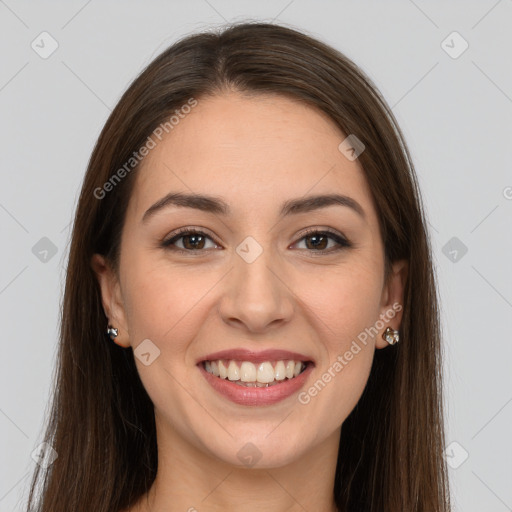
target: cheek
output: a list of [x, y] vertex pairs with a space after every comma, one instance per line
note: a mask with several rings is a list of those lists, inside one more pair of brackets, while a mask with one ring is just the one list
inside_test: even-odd
[[375, 340], [371, 328], [378, 319], [381, 292], [380, 285], [380, 275], [370, 267], [361, 264], [338, 268], [329, 273], [329, 279], [316, 280], [317, 286], [310, 285], [301, 289], [300, 293], [305, 305], [304, 311], [312, 312], [311, 318], [325, 354], [319, 367], [317, 377], [310, 388], [305, 390], [301, 404], [309, 403], [318, 414], [332, 414], [333, 425], [340, 423], [348, 416], [358, 401], [366, 385], [373, 361]]
[[126, 310], [130, 336], [134, 345], [146, 338], [153, 340], [162, 349], [171, 342], [174, 350], [179, 349], [180, 339], [185, 341], [193, 336], [193, 331], [201, 323], [199, 317], [203, 314], [202, 301], [207, 290], [211, 289], [217, 280], [210, 271], [201, 272], [183, 267], [172, 267], [168, 261], [160, 261], [146, 257], [141, 253], [134, 253], [126, 261], [125, 284]]
[[377, 272], [362, 265], [351, 265], [336, 268], [310, 279], [297, 281], [296, 293], [306, 306], [304, 310], [306, 314], [308, 310], [313, 312], [311, 319], [320, 330], [319, 335], [325, 338], [331, 358], [340, 351], [345, 351], [350, 342], [367, 328], [373, 325], [378, 318], [381, 297], [380, 276]]

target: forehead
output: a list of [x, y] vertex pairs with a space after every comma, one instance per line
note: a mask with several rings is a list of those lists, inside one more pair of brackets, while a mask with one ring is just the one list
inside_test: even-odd
[[370, 193], [364, 174], [357, 160], [351, 162], [339, 151], [338, 146], [346, 136], [326, 114], [296, 100], [278, 95], [257, 95], [249, 96], [234, 92], [198, 99], [198, 104], [175, 125], [149, 153], [138, 171], [130, 205], [132, 211], [137, 211], [139, 216], [156, 201], [171, 191], [208, 194], [224, 197], [235, 214], [242, 214], [257, 205], [260, 211], [277, 213], [277, 209], [286, 199], [312, 194], [340, 193], [354, 197], [370, 215], [373, 207]]

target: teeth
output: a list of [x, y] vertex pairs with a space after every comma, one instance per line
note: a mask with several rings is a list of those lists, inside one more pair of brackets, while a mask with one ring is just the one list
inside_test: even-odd
[[230, 381], [235, 381], [240, 380], [240, 373], [238, 365], [236, 364], [234, 360], [231, 360], [228, 367], [228, 372], [227, 376]]
[[[269, 383], [274, 381], [274, 369], [270, 362], [263, 362], [259, 364], [258, 368], [256, 381], [262, 383]], [[298, 365], [300, 371], [301, 364]]]
[[293, 378], [294, 372], [294, 366], [295, 366], [293, 361], [288, 361], [288, 362], [285, 369], [285, 373], [286, 377], [290, 379]]
[[228, 371], [226, 366], [224, 365], [223, 361], [218, 361], [218, 366], [219, 374], [220, 378], [225, 379], [226, 379], [228, 375]]
[[278, 361], [276, 364], [274, 371], [275, 373], [275, 378], [277, 381], [284, 380], [286, 377], [286, 373], [285, 366], [283, 361]]
[[292, 361], [294, 360], [272, 362], [268, 361], [255, 364], [249, 361], [222, 360], [216, 361], [205, 361], [204, 366], [208, 372], [220, 378], [229, 380], [248, 387], [262, 387], [276, 384], [280, 381], [297, 377], [304, 370], [306, 365], [301, 361]]
[[243, 382], [255, 382], [257, 379], [257, 369], [253, 363], [245, 361], [241, 363], [240, 370], [240, 380]]

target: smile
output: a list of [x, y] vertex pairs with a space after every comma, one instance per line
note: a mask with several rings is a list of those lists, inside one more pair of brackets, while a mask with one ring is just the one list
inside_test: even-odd
[[231, 360], [204, 361], [204, 367], [206, 371], [213, 375], [222, 379], [226, 379], [239, 385], [249, 387], [268, 387], [298, 376], [307, 367], [307, 362], [290, 360], [266, 361], [254, 364], [252, 361], [239, 361]]
[[279, 360], [275, 361], [263, 361], [256, 364], [250, 361], [230, 360], [210, 360], [200, 362], [197, 366], [212, 389], [223, 397], [237, 404], [247, 406], [260, 406], [271, 405], [290, 397], [304, 386], [315, 365], [310, 361]]

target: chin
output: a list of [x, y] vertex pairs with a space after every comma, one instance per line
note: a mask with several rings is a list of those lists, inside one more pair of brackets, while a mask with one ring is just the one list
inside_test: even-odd
[[296, 440], [291, 432], [282, 431], [279, 436], [275, 433], [267, 434], [275, 428], [275, 424], [268, 429], [262, 430], [256, 434], [233, 435], [233, 439], [229, 435], [226, 443], [212, 445], [210, 438], [207, 447], [212, 456], [223, 461], [227, 464], [243, 468], [254, 469], [265, 469], [282, 467], [290, 464], [303, 456], [307, 449], [304, 443], [305, 437], [303, 431], [299, 429], [295, 431], [301, 434]]

